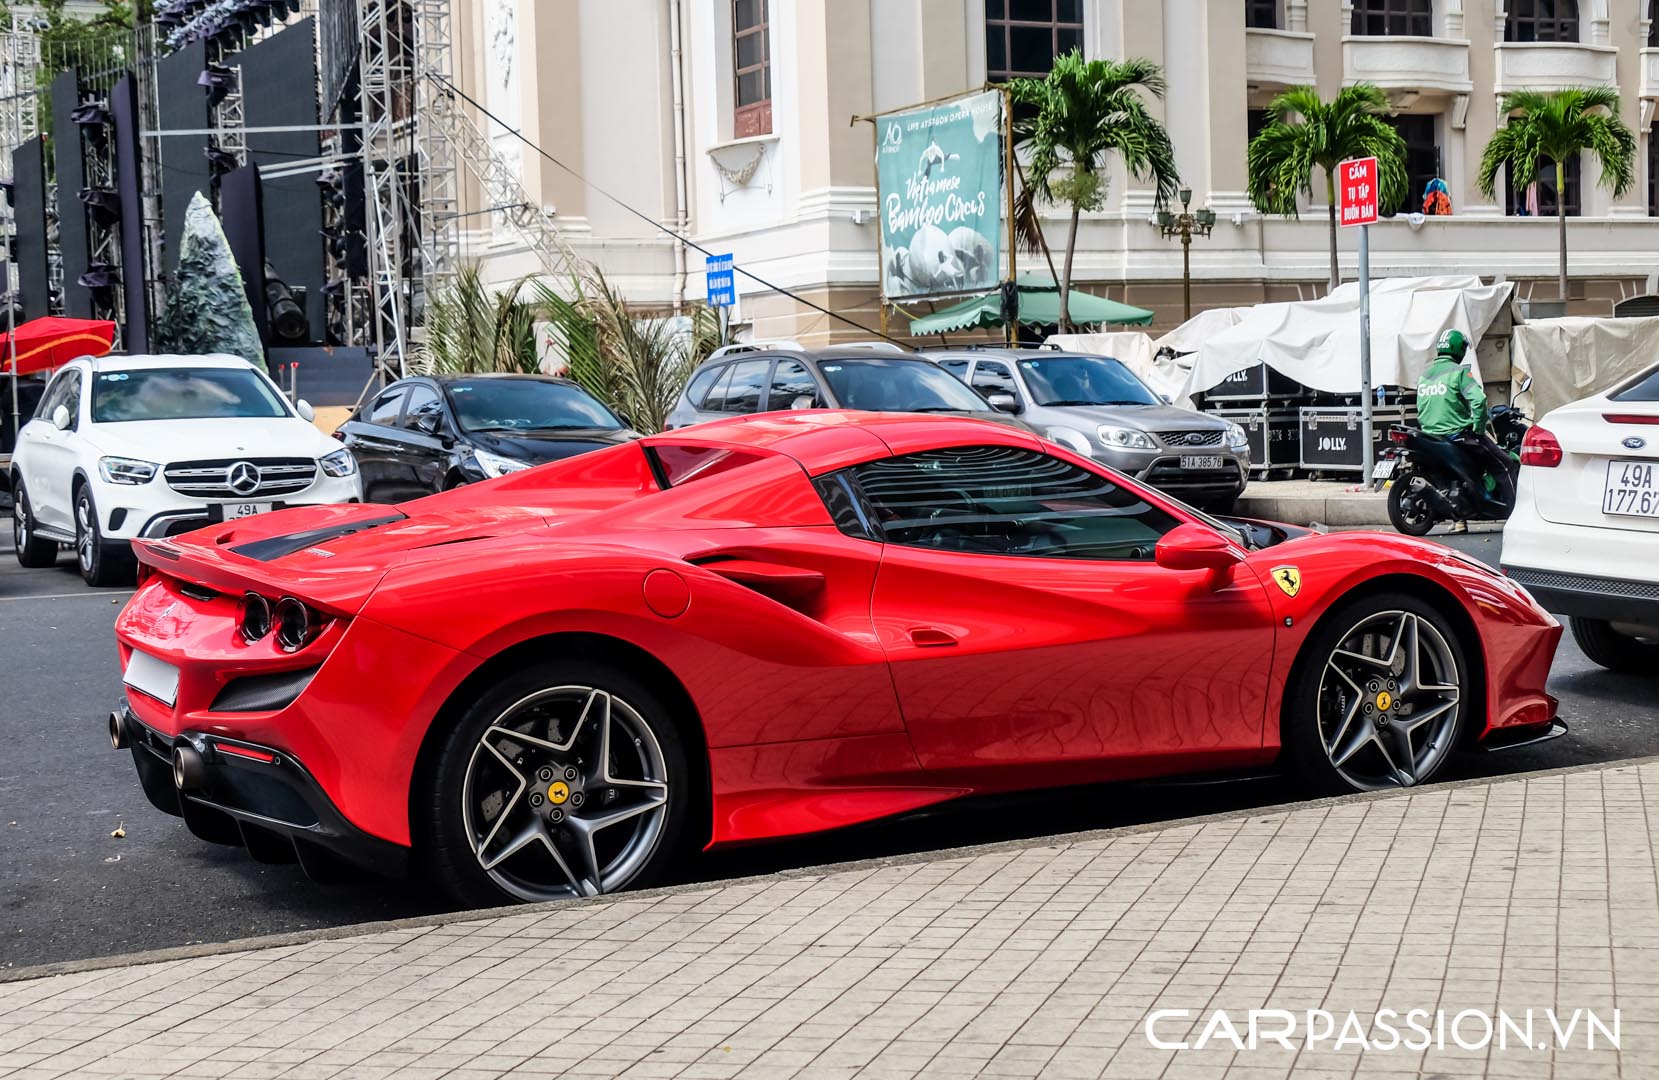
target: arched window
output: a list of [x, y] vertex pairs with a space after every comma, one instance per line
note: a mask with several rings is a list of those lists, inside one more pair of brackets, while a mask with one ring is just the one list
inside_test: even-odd
[[1357, 36], [1406, 36], [1433, 37], [1433, 0], [1354, 0], [1351, 33]]
[[1048, 74], [1056, 57], [1081, 47], [1083, 32], [1083, 0], [986, 0], [987, 77], [992, 83], [1019, 77], [1042, 78]]
[[1246, 0], [1246, 26], [1252, 28], [1280, 29], [1280, 0]]
[[1509, 0], [1505, 26], [1505, 40], [1509, 42], [1577, 42], [1579, 38], [1579, 18], [1577, 0]]

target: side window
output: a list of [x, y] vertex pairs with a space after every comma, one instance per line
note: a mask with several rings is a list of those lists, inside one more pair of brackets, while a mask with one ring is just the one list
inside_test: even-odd
[[711, 395], [709, 408], [732, 413], [753, 413], [759, 411], [761, 398], [771, 364], [769, 360], [749, 360], [734, 364], [730, 380], [724, 380], [724, 395], [719, 406], [714, 404], [714, 398], [720, 395], [721, 388], [717, 387], [715, 395]]
[[421, 417], [442, 417], [442, 404], [435, 390], [429, 386], [417, 383], [411, 386], [408, 393], [408, 402], [404, 411], [402, 427], [413, 430], [419, 427], [418, 422]]
[[981, 360], [975, 367], [970, 384], [976, 390], [985, 396], [995, 393], [1004, 393], [1018, 397], [1012, 370], [1005, 364], [998, 361]]
[[959, 358], [953, 358], [938, 361], [938, 365], [958, 378], [965, 380], [970, 363], [969, 359]]
[[714, 365], [706, 368], [696, 374], [689, 383], [686, 390], [686, 399], [693, 409], [700, 408], [716, 378], [727, 369], [725, 365]]
[[407, 387], [395, 387], [384, 392], [365, 410], [361, 417], [364, 422], [386, 426], [396, 426], [402, 403], [407, 391]]
[[40, 400], [34, 415], [37, 419], [49, 420], [57, 405], [64, 403], [69, 390], [70, 384], [78, 381], [79, 373], [73, 369], [60, 373], [52, 382]]
[[711, 390], [698, 406], [701, 410], [710, 411], [719, 411], [723, 409], [727, 388], [730, 384], [732, 374], [736, 364], [717, 369], [717, 376]]
[[1013, 447], [981, 446], [930, 451], [874, 461], [851, 470], [873, 513], [886, 542], [964, 553], [1105, 560], [1152, 561], [1157, 540], [1179, 523], [1171, 515], [1145, 502], [1139, 494], [1087, 470], [1038, 452]]
[[70, 430], [75, 430], [79, 426], [82, 378], [80, 370], [71, 370], [65, 373], [67, 378], [61, 403], [67, 408], [71, 419]]
[[767, 408], [774, 411], [792, 409], [823, 408], [823, 401], [815, 381], [805, 366], [795, 360], [779, 360], [776, 366], [768, 392]]

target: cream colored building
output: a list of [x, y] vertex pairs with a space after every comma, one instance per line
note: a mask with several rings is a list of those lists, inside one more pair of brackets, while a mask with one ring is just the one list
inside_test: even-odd
[[[1395, 216], [1371, 230], [1373, 275], [1472, 272], [1521, 280], [1521, 296], [1554, 297], [1557, 250], [1549, 192], [1542, 216], [1516, 216], [1526, 196], [1484, 200], [1473, 183], [1481, 150], [1498, 125], [1500, 95], [1513, 89], [1612, 84], [1621, 90], [1623, 119], [1641, 136], [1636, 184], [1618, 200], [1599, 185], [1592, 161], [1568, 185], [1573, 310], [1607, 313], [1618, 299], [1659, 291], [1659, 231], [1649, 131], [1659, 96], [1659, 48], [1652, 47], [1649, 0], [1092, 0], [458, 0], [458, 76], [494, 112], [569, 169], [550, 164], [496, 126], [495, 141], [575, 248], [600, 263], [624, 294], [643, 305], [666, 306], [704, 296], [703, 253], [683, 248], [657, 226], [679, 230], [709, 251], [733, 253], [739, 272], [739, 315], [756, 336], [820, 342], [861, 333], [776, 290], [780, 287], [862, 324], [876, 326], [879, 294], [873, 126], [851, 119], [973, 89], [1013, 71], [1039, 71], [1074, 42], [1090, 57], [1147, 57], [1165, 66], [1170, 89], [1160, 107], [1194, 203], [1217, 211], [1213, 235], [1193, 242], [1194, 307], [1316, 294], [1326, 287], [1328, 256], [1323, 184], [1300, 220], [1261, 217], [1246, 199], [1245, 150], [1259, 111], [1282, 87], [1312, 83], [1327, 97], [1345, 83], [1368, 80], [1387, 89], [1410, 145], [1415, 205], [1428, 178], [1443, 178], [1453, 203], [1452, 217]], [[1085, 217], [1077, 251], [1077, 281], [1090, 290], [1154, 309], [1163, 328], [1181, 318], [1180, 243], [1160, 237], [1150, 190], [1115, 174], [1107, 208]], [[516, 236], [476, 214], [465, 247], [501, 283], [537, 268]], [[1353, 275], [1355, 237], [1341, 236], [1344, 275]], [[1056, 210], [1049, 241], [1058, 248], [1065, 234]], [[1022, 268], [1040, 269], [1040, 258], [1021, 254]]]

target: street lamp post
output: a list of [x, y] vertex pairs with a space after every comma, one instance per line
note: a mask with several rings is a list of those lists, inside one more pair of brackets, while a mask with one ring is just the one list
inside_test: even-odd
[[1188, 211], [1192, 193], [1191, 188], [1182, 188], [1177, 192], [1183, 209], [1178, 215], [1164, 208], [1158, 211], [1158, 222], [1162, 236], [1166, 239], [1179, 235], [1182, 241], [1184, 320], [1190, 320], [1192, 316], [1190, 262], [1190, 249], [1193, 236], [1208, 237], [1215, 223], [1216, 217], [1215, 212], [1207, 207], [1193, 212]]

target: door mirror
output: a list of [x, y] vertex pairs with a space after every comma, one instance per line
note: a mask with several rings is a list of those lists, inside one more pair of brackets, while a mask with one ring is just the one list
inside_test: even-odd
[[51, 415], [51, 421], [58, 430], [68, 430], [72, 423], [73, 418], [68, 408], [61, 404], [55, 407]]
[[1159, 396], [1165, 405], [1173, 405], [1175, 402], [1173, 395], [1167, 394], [1160, 394]]
[[315, 419], [315, 411], [308, 401], [301, 399], [295, 403], [295, 409], [298, 415], [305, 421], [310, 422]]
[[1185, 523], [1164, 535], [1155, 546], [1155, 557], [1158, 565], [1166, 569], [1182, 571], [1197, 570], [1224, 570], [1243, 560], [1245, 554], [1218, 532], [1197, 523]]
[[1013, 394], [1005, 392], [993, 392], [986, 395], [986, 400], [991, 407], [999, 411], [1012, 414], [1020, 411], [1019, 403]]
[[438, 436], [441, 424], [441, 416], [436, 413], [426, 413], [414, 417], [414, 429], [421, 434], [428, 436]]

